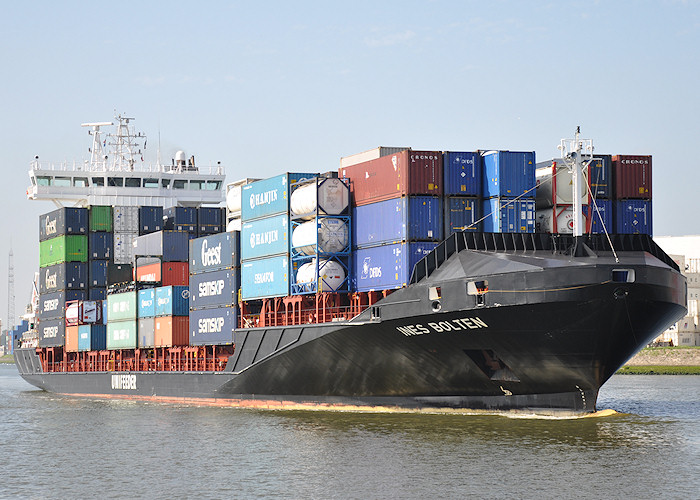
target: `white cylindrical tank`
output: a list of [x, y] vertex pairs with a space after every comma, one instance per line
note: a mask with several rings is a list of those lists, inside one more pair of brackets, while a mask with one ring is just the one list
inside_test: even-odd
[[[323, 259], [319, 261], [318, 271], [319, 275], [317, 291], [335, 291], [341, 286], [345, 279], [346, 275], [345, 270], [339, 262], [332, 260], [327, 260]], [[316, 282], [316, 259], [312, 259], [312, 261], [301, 266], [297, 271], [296, 280], [296, 284], [307, 284]]]
[[232, 186], [227, 193], [226, 198], [226, 202], [227, 208], [230, 213], [241, 213], [241, 192], [242, 186]]
[[[552, 207], [552, 208], [537, 210], [536, 215], [536, 232], [543, 233], [573, 234], [574, 216], [573, 207]], [[555, 215], [556, 217], [556, 232], [554, 225]], [[585, 217], [584, 220], [584, 226], [585, 224]]]
[[319, 214], [332, 215], [338, 215], [342, 213], [347, 209], [349, 201], [349, 191], [347, 186], [338, 178], [320, 178], [316, 183], [312, 182], [304, 185], [296, 189], [292, 194], [290, 198], [290, 209], [293, 215], [297, 216], [307, 214], [314, 214], [318, 203]]
[[[334, 253], [341, 252], [347, 247], [349, 239], [349, 233], [348, 226], [345, 220], [332, 218], [324, 218], [319, 220], [318, 226], [315, 219], [301, 224], [294, 229], [292, 236], [292, 246], [299, 252], [304, 255], [312, 255], [316, 253]], [[315, 248], [318, 240], [318, 250]]]
[[[552, 160], [552, 161], [538, 163], [535, 174], [536, 180], [536, 204], [538, 208], [550, 207], [554, 205], [567, 204], [573, 204], [574, 200], [573, 191], [573, 176], [562, 160]], [[582, 204], [588, 204], [588, 193], [586, 183], [587, 176], [585, 170], [579, 188], [579, 195]], [[556, 177], [552, 180], [552, 176], [556, 170]]]
[[240, 218], [236, 218], [231, 220], [227, 223], [226, 230], [227, 232], [236, 231], [241, 231], [241, 227], [242, 225], [241, 220]]

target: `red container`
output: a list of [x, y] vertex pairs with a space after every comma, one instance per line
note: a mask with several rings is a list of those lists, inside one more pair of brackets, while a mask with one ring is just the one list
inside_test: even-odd
[[616, 199], [636, 199], [651, 200], [652, 196], [652, 156], [624, 155], [616, 155], [612, 157], [612, 167]]
[[65, 330], [66, 340], [66, 352], [78, 352], [79, 348], [79, 326], [67, 326]]
[[353, 195], [353, 202], [355, 206], [359, 206], [409, 195], [443, 195], [443, 176], [442, 153], [433, 151], [420, 151], [406, 150], [355, 165], [339, 168], [339, 177], [350, 179], [350, 188]]
[[186, 346], [189, 342], [189, 316], [164, 316], [155, 318], [155, 347]]
[[180, 285], [185, 286], [189, 286], [189, 264], [185, 262], [166, 262], [164, 263], [154, 263], [138, 266], [136, 269], [136, 279], [140, 282], [161, 283], [162, 286]]

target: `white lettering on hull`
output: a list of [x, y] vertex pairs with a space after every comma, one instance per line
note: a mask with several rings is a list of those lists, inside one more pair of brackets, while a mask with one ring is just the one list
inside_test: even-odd
[[414, 324], [401, 326], [397, 326], [396, 329], [405, 336], [412, 336], [433, 333], [443, 333], [457, 331], [464, 331], [488, 328], [488, 326], [484, 321], [477, 317], [467, 317], [446, 321], [434, 322], [430, 322], [425, 325], [419, 324]]

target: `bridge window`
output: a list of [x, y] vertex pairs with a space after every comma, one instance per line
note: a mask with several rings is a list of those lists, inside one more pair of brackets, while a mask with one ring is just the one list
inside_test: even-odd
[[191, 180], [189, 184], [189, 189], [194, 190], [199, 190], [203, 189], [203, 187], [204, 181], [197, 181]]
[[140, 187], [141, 185], [141, 179], [139, 178], [126, 178], [125, 182], [125, 186], [128, 187]]
[[168, 179], [162, 179], [161, 184], [162, 182], [162, 187], [168, 189], [170, 185], [170, 180]]
[[206, 184], [206, 190], [219, 190], [221, 187], [221, 181], [207, 181]]
[[157, 179], [148, 178], [143, 180], [143, 187], [146, 188], [158, 188], [159, 184]]
[[42, 177], [37, 177], [36, 182], [38, 186], [50, 186], [51, 184], [51, 177], [41, 176]]
[[92, 181], [92, 186], [99, 187], [103, 187], [105, 184], [104, 178], [102, 177], [94, 177], [90, 180]]
[[187, 184], [187, 180], [180, 180], [176, 179], [174, 180], [173, 181], [173, 189], [185, 189]]
[[53, 185], [60, 187], [71, 187], [71, 178], [69, 177], [55, 177], [54, 180]]
[[123, 183], [124, 179], [119, 177], [108, 177], [107, 180], [107, 186], [123, 187]]
[[77, 177], [73, 179], [73, 186], [76, 187], [87, 187], [88, 183], [88, 178]]

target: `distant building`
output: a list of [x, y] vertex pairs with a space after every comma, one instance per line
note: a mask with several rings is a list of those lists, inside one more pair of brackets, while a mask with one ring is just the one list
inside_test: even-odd
[[678, 346], [700, 346], [700, 327], [698, 317], [698, 302], [700, 298], [700, 234], [691, 236], [668, 237], [655, 237], [654, 239], [657, 243], [678, 265], [681, 271], [685, 275], [687, 282], [687, 305], [688, 311], [687, 315], [660, 335], [654, 342], [662, 344]]

